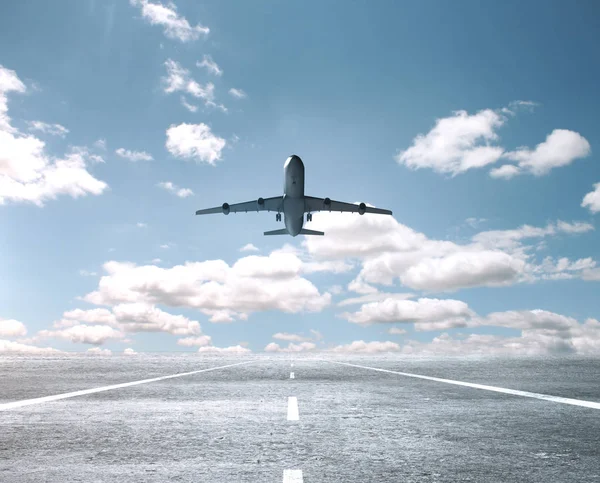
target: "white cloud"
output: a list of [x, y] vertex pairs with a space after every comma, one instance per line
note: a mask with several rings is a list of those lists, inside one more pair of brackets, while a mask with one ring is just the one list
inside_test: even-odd
[[173, 193], [180, 198], [184, 198], [190, 196], [194, 194], [192, 190], [188, 188], [180, 188], [176, 185], [171, 182], [161, 182], [156, 185], [165, 190]]
[[0, 319], [0, 337], [20, 337], [26, 335], [27, 331], [25, 325], [21, 322], [14, 319]]
[[287, 347], [281, 347], [276, 343], [270, 343], [265, 347], [264, 352], [303, 352], [312, 351], [316, 349], [316, 345], [312, 342], [302, 342], [298, 344], [293, 343], [289, 343]]
[[206, 68], [208, 72], [217, 76], [221, 76], [223, 73], [222, 69], [215, 62], [210, 55], [204, 54], [202, 62], [197, 62], [196, 65], [201, 68]]
[[103, 265], [107, 275], [101, 277], [97, 290], [85, 296], [86, 301], [99, 305], [113, 305], [121, 303], [140, 303], [161, 304], [166, 306], [195, 308], [212, 317], [211, 321], [221, 321], [236, 318], [243, 318], [254, 312], [278, 310], [288, 313], [318, 312], [331, 303], [331, 294], [321, 294], [311, 282], [301, 277], [302, 262], [293, 254], [271, 254], [267, 256], [253, 256], [242, 258], [231, 266], [221, 260], [212, 260], [201, 262], [189, 262], [168, 269], [150, 265], [138, 266], [132, 263], [111, 261]]
[[93, 177], [86, 169], [86, 161], [102, 161], [101, 157], [90, 154], [87, 150], [80, 148], [72, 148], [64, 157], [51, 157], [45, 151], [45, 143], [34, 136], [21, 133], [10, 124], [6, 94], [10, 92], [25, 92], [25, 87], [13, 70], [7, 69], [0, 65], [0, 206], [8, 201], [33, 203], [42, 207], [45, 201], [67, 194], [74, 198], [90, 194], [99, 195], [109, 186], [105, 183]]
[[63, 138], [69, 133], [69, 130], [63, 126], [59, 124], [50, 124], [39, 121], [28, 121], [27, 123], [29, 130], [34, 131], [39, 131], [50, 135], [59, 136]]
[[133, 151], [122, 148], [119, 148], [114, 152], [119, 156], [133, 162], [142, 161], [149, 161], [154, 159], [150, 154], [143, 151]]
[[175, 39], [184, 42], [196, 40], [201, 36], [205, 36], [210, 32], [209, 28], [199, 24], [192, 26], [185, 17], [178, 15], [176, 5], [171, 2], [166, 6], [160, 3], [152, 3], [147, 0], [130, 0], [130, 5], [140, 7], [142, 15], [151, 25], [159, 25], [163, 27], [165, 36], [171, 39]]
[[495, 168], [490, 171], [490, 176], [494, 178], [510, 179], [517, 175], [521, 173], [521, 171], [518, 166], [507, 164], [497, 168]]
[[202, 347], [211, 345], [212, 341], [211, 337], [207, 335], [204, 335], [196, 337], [189, 337], [177, 340], [177, 344], [182, 346], [189, 347], [195, 346]]
[[243, 90], [234, 88], [231, 88], [229, 91], [230, 95], [238, 99], [241, 99], [247, 97], [247, 95]]
[[318, 331], [314, 329], [309, 329], [310, 333], [313, 335], [313, 339], [317, 341], [319, 341], [323, 339], [323, 335]]
[[479, 225], [487, 221], [488, 220], [484, 218], [480, 218], [470, 217], [465, 220], [465, 223], [471, 227], [471, 228], [475, 228]]
[[241, 253], [242, 252], [254, 252], [259, 251], [259, 249], [251, 243], [249, 243], [240, 248]]
[[465, 338], [453, 338], [446, 333], [436, 337], [429, 343], [410, 341], [402, 348], [402, 352], [410, 354], [435, 355], [455, 355], [459, 356], [470, 355], [522, 355], [563, 354], [568, 353], [584, 355], [596, 355], [600, 349], [600, 322], [594, 319], [588, 319], [582, 324], [571, 318], [540, 310], [532, 311], [510, 312], [491, 314], [486, 318], [489, 325], [499, 325], [512, 328], [521, 329], [521, 335], [516, 337], [506, 337], [491, 335], [470, 334]]
[[347, 288], [351, 291], [357, 293], [366, 295], [370, 294], [374, 294], [378, 292], [378, 289], [366, 283], [362, 278], [363, 277], [358, 276], [348, 284]]
[[396, 161], [412, 169], [429, 168], [437, 172], [454, 176], [473, 168], [481, 168], [494, 163], [503, 158], [516, 161], [517, 165], [506, 164], [489, 172], [492, 177], [508, 179], [528, 171], [536, 176], [547, 174], [551, 169], [568, 165], [576, 159], [588, 156], [590, 152], [589, 142], [578, 133], [563, 129], [555, 129], [547, 137], [545, 141], [537, 145], [533, 150], [523, 146], [513, 151], [507, 151], [502, 147], [494, 144], [500, 139], [496, 131], [505, 124], [508, 119], [505, 114], [515, 115], [515, 108], [530, 108], [537, 105], [530, 101], [513, 101], [509, 107], [496, 110], [486, 109], [470, 115], [464, 110], [454, 112], [452, 116], [436, 120], [435, 126], [425, 135], [419, 134], [408, 149], [400, 152], [395, 156]]
[[143, 228], [147, 227], [147, 224], [142, 222], [137, 222], [136, 225], [138, 228]]
[[106, 140], [104, 139], [99, 139], [93, 143], [93, 146], [98, 149], [105, 150], [106, 150], [107, 146]]
[[525, 268], [525, 262], [501, 251], [487, 251], [481, 250], [476, 252], [459, 252], [436, 258], [432, 257], [422, 260], [408, 268], [400, 277], [402, 284], [413, 289], [432, 291], [451, 291], [461, 288], [480, 286], [500, 286], [514, 283]]
[[405, 300], [415, 296], [411, 293], [400, 293], [378, 292], [373, 293], [369, 293], [358, 297], [349, 298], [341, 301], [336, 305], [343, 306], [361, 304], [380, 301], [387, 299], [401, 300]]
[[397, 327], [393, 327], [389, 329], [388, 330], [387, 332], [391, 335], [401, 335], [406, 333], [407, 331], [404, 329]]
[[429, 168], [441, 173], [459, 174], [472, 168], [479, 168], [495, 162], [503, 155], [503, 149], [496, 146], [490, 146], [489, 143], [498, 139], [496, 130], [504, 124], [505, 118], [498, 113], [490, 109], [486, 109], [470, 115], [465, 111], [456, 111], [453, 116], [436, 120], [434, 128], [427, 135], [420, 134], [414, 139], [411, 147], [399, 153], [395, 158], [398, 163], [403, 164], [412, 169]]
[[[164, 63], [167, 70], [167, 76], [162, 78], [162, 82], [164, 87], [164, 92], [168, 94], [176, 92], [181, 92], [202, 100], [206, 106], [219, 109], [227, 113], [227, 109], [224, 105], [215, 103], [215, 87], [213, 83], [209, 82], [204, 86], [200, 84], [192, 78], [189, 70], [182, 67], [178, 62], [169, 59]], [[183, 106], [191, 112], [196, 112], [197, 106], [189, 104], [183, 95], [180, 99]]]
[[342, 294], [344, 291], [343, 287], [340, 285], [332, 285], [328, 290], [331, 294], [336, 295]]
[[11, 341], [5, 340], [0, 340], [0, 354], [4, 354], [8, 353], [13, 354], [46, 355], [49, 354], [63, 354], [63, 352], [49, 347], [43, 348]]
[[600, 212], [600, 183], [593, 184], [594, 190], [586, 194], [581, 204], [582, 207], [587, 207], [593, 214]]
[[493, 230], [481, 232], [475, 235], [472, 239], [476, 242], [487, 248], [517, 250], [520, 246], [521, 240], [533, 238], [542, 238], [548, 236], [554, 236], [561, 233], [572, 234], [579, 234], [595, 230], [592, 224], [578, 221], [570, 223], [559, 220], [555, 223], [550, 223], [544, 227], [536, 227], [528, 225], [523, 225], [516, 229], [502, 230]]
[[554, 168], [565, 166], [571, 164], [574, 160], [588, 156], [591, 152], [589, 142], [582, 136], [578, 133], [569, 130], [561, 129], [555, 129], [547, 137], [545, 141], [539, 144], [532, 150], [526, 147], [522, 147], [514, 151], [506, 153], [507, 158], [518, 162], [520, 170], [526, 170], [537, 176], [541, 176], [546, 174]]
[[185, 97], [183, 96], [181, 96], [180, 100], [182, 105], [191, 112], [197, 112], [198, 108], [198, 106], [188, 103]]
[[98, 274], [95, 272], [86, 270], [82, 269], [78, 271], [81, 276], [95, 276]]
[[173, 156], [185, 159], [194, 159], [199, 162], [204, 162], [214, 166], [217, 161], [221, 159], [221, 153], [226, 144], [226, 140], [213, 134], [210, 127], [204, 123], [198, 124], [188, 124], [184, 123], [176, 126], [172, 124], [166, 131], [167, 138], [166, 147]]
[[55, 328], [73, 327], [82, 323], [87, 324], [100, 324], [114, 328], [126, 333], [147, 332], [164, 332], [176, 335], [197, 335], [201, 332], [199, 322], [180, 315], [172, 315], [150, 304], [130, 302], [115, 305], [111, 310], [101, 308], [86, 310], [77, 309], [65, 312], [62, 319], [54, 323]]
[[389, 341], [383, 341], [385, 342], [377, 341], [367, 342], [360, 340], [344, 345], [340, 345], [330, 349], [332, 352], [345, 353], [373, 353], [396, 352], [400, 351], [400, 346], [396, 343]]
[[324, 272], [339, 273], [344, 273], [350, 271], [354, 266], [341, 260], [333, 260], [335, 261], [304, 262], [303, 267], [303, 272], [306, 273]]
[[41, 330], [36, 334], [36, 338], [58, 338], [70, 341], [74, 343], [82, 343], [87, 344], [100, 345], [109, 340], [123, 339], [124, 335], [123, 333], [107, 325], [96, 325], [90, 326], [83, 324], [69, 327], [65, 329], [55, 330]]
[[544, 227], [522, 226], [516, 229], [484, 231], [473, 236], [471, 241], [465, 244], [429, 239], [425, 235], [397, 222], [393, 217], [373, 216], [350, 216], [324, 212], [317, 214], [313, 220], [313, 227], [326, 233], [327, 237], [308, 237], [301, 243], [310, 256], [319, 261], [358, 259], [363, 266], [357, 277], [349, 284], [349, 289], [371, 297], [373, 301], [380, 299], [377, 289], [372, 284], [391, 285], [397, 280], [403, 285], [417, 290], [445, 292], [467, 287], [484, 286], [501, 286], [543, 278], [531, 241], [551, 236], [583, 234], [594, 229], [590, 223], [557, 221]]
[[193, 320], [181, 315], [174, 315], [166, 312], [154, 306], [141, 302], [135, 302], [131, 303], [123, 303], [115, 306], [112, 310], [120, 326], [127, 332], [166, 332], [175, 335], [191, 335], [200, 333], [200, 325], [198, 321]]
[[251, 350], [240, 345], [232, 346], [222, 348], [212, 346], [200, 347], [198, 350], [199, 353], [218, 354], [235, 354], [239, 355], [251, 353]]
[[134, 349], [130, 348], [125, 348], [123, 352], [124, 355], [136, 355], [137, 353]]
[[582, 279], [588, 281], [600, 281], [600, 268], [596, 268], [592, 269], [587, 269], [583, 270], [582, 275]]
[[285, 341], [292, 342], [304, 342], [309, 341], [312, 339], [309, 337], [305, 337], [297, 334], [287, 333], [280, 333], [273, 334], [272, 338]]
[[22, 93], [26, 92], [26, 87], [18, 77], [15, 71], [8, 69], [1, 65], [0, 66], [0, 131], [4, 131], [10, 133], [15, 133], [16, 129], [10, 124], [10, 118], [8, 115], [8, 101], [6, 95], [7, 93], [12, 92]]
[[435, 299], [421, 298], [416, 301], [410, 300], [400, 300], [389, 298], [382, 301], [369, 303], [362, 305], [359, 311], [354, 313], [344, 313], [340, 316], [351, 322], [366, 325], [377, 323], [383, 323], [414, 322], [418, 323], [440, 321], [457, 318], [469, 318], [475, 315], [465, 302], [449, 299]]
[[86, 353], [94, 355], [102, 355], [107, 356], [112, 354], [112, 351], [109, 349], [103, 349], [99, 347], [93, 347], [88, 349], [87, 349]]

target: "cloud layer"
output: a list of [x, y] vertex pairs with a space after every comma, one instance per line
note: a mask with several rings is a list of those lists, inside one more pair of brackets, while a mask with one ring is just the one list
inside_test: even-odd
[[24, 93], [26, 88], [15, 72], [0, 65], [0, 205], [8, 201], [33, 203], [42, 207], [46, 201], [65, 194], [75, 198], [89, 194], [99, 195], [107, 189], [107, 184], [93, 177], [87, 170], [86, 161], [97, 161], [102, 159], [93, 155], [86, 148], [73, 148], [63, 157], [53, 157], [47, 154], [44, 142], [29, 134], [22, 133], [12, 126], [8, 114], [8, 103], [7, 94], [12, 92]]
[[201, 25], [191, 26], [185, 17], [178, 15], [176, 6], [171, 2], [166, 6], [159, 2], [154, 4], [148, 0], [130, 0], [131, 5], [141, 8], [142, 17], [152, 25], [159, 25], [163, 27], [164, 34], [168, 38], [178, 40], [185, 43], [196, 40], [202, 36], [206, 36], [210, 32], [209, 28]]
[[533, 149], [521, 147], [513, 151], [509, 151], [497, 144], [500, 138], [498, 131], [518, 109], [525, 107], [531, 108], [535, 104], [527, 101], [515, 101], [509, 107], [497, 110], [485, 109], [473, 114], [463, 110], [454, 112], [452, 116], [436, 120], [434, 127], [426, 134], [417, 135], [408, 149], [399, 152], [394, 158], [397, 162], [411, 169], [428, 168], [440, 173], [454, 176], [476, 168], [482, 168], [495, 163], [502, 159], [513, 161], [518, 164], [506, 164], [490, 171], [491, 177], [508, 179], [526, 172], [539, 176], [549, 173], [552, 169], [568, 165], [577, 159], [587, 157], [590, 152], [589, 142], [577, 132], [564, 129], [555, 129], [547, 137], [545, 141], [540, 143]]

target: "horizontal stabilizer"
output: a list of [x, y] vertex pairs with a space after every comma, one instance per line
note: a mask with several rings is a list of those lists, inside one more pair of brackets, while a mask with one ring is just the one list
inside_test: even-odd
[[299, 234], [304, 235], [324, 235], [324, 232], [306, 229], [302, 228]]
[[275, 235], [285, 235], [289, 234], [287, 230], [288, 229], [277, 229], [279, 230], [275, 230], [264, 232], [265, 237], [266, 236]]

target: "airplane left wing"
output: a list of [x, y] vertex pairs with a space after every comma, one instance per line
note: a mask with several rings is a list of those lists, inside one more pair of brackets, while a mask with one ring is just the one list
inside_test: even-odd
[[283, 196], [276, 196], [278, 197], [264, 198], [259, 198], [256, 200], [240, 203], [233, 204], [223, 203], [222, 206], [206, 209], [197, 210], [195, 214], [197, 215], [214, 214], [221, 213], [225, 214], [254, 211], [272, 211], [281, 212], [283, 207], [282, 204]]
[[320, 198], [305, 196], [305, 212], [312, 213], [312, 212], [325, 211], [348, 212], [358, 213], [362, 215], [365, 213], [382, 214], [392, 215], [392, 211], [384, 209], [376, 208], [367, 206], [365, 203], [356, 204], [337, 201], [326, 198]]

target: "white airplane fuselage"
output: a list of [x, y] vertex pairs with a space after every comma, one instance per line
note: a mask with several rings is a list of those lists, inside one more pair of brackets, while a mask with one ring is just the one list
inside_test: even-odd
[[305, 202], [304, 195], [305, 168], [301, 159], [295, 155], [288, 157], [284, 165], [284, 184], [283, 207], [284, 224], [289, 234], [295, 237], [299, 234], [303, 227]]

